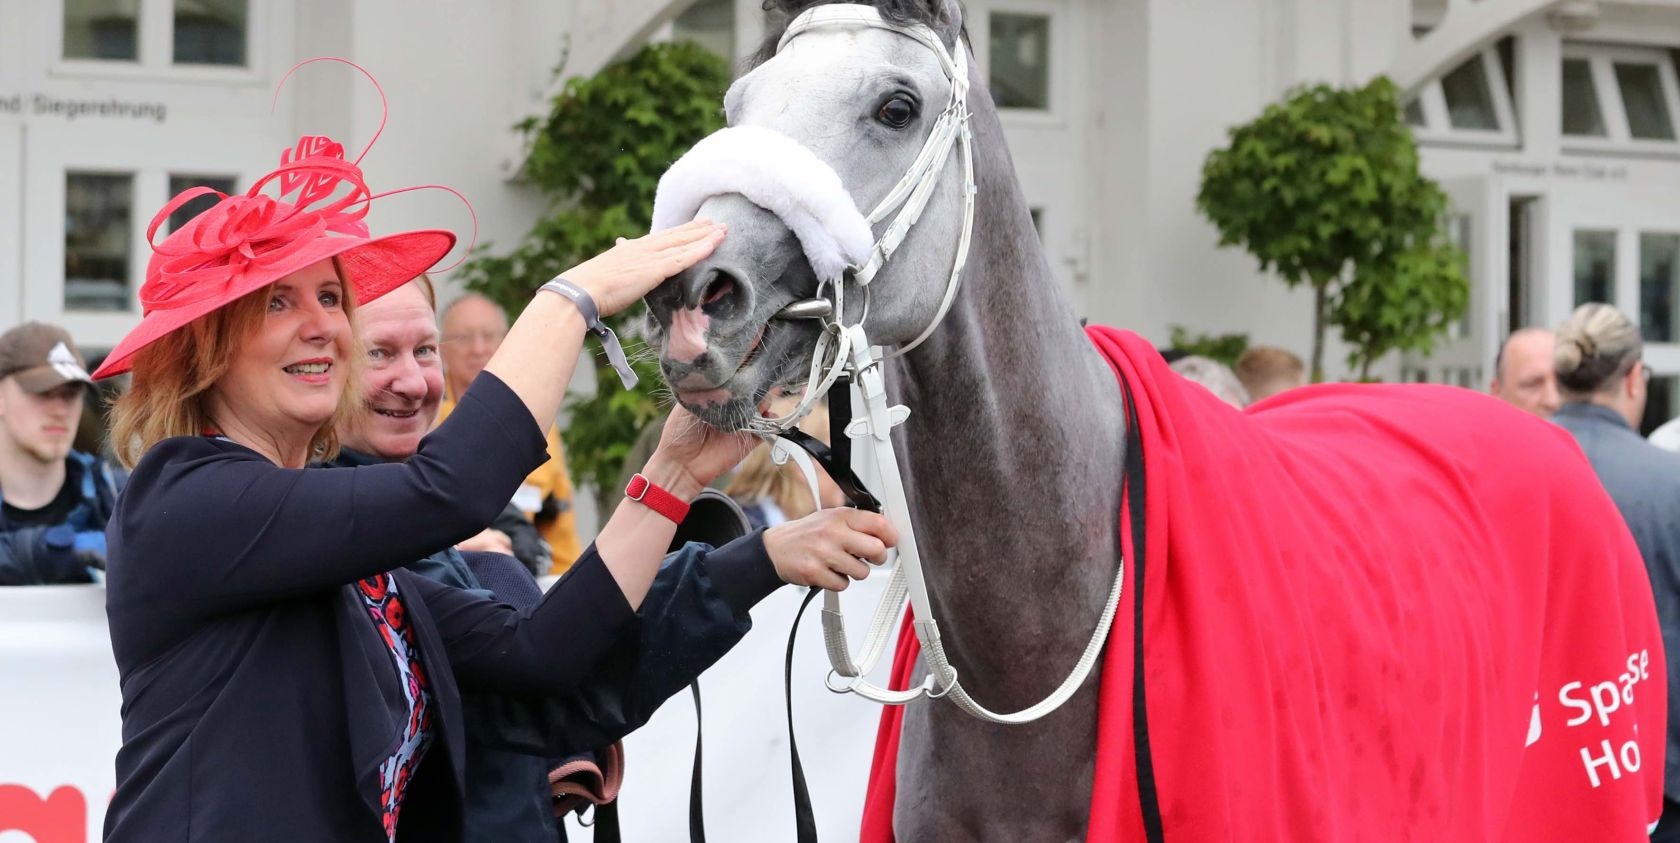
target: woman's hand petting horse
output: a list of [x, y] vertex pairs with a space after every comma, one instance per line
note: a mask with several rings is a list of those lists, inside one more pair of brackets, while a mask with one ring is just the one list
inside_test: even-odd
[[565, 279], [589, 292], [602, 316], [614, 314], [631, 305], [659, 284], [711, 253], [727, 232], [727, 226], [706, 220], [695, 220], [686, 224], [633, 239], [620, 239], [613, 248], [578, 265], [564, 274]]
[[851, 581], [865, 579], [870, 573], [869, 566], [883, 564], [889, 548], [896, 546], [898, 535], [888, 519], [880, 514], [848, 508], [833, 508], [818, 511], [803, 518], [770, 528], [764, 533], [764, 545], [781, 579], [795, 585], [820, 587], [832, 591], [844, 591]]

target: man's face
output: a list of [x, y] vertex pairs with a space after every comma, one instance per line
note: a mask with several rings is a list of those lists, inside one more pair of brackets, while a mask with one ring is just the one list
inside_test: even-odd
[[1559, 408], [1560, 403], [1553, 352], [1555, 339], [1549, 331], [1523, 331], [1515, 334], [1507, 341], [1493, 390], [1494, 395], [1519, 408], [1543, 418], [1550, 418]]
[[355, 315], [367, 353], [363, 382], [364, 407], [350, 427], [344, 444], [388, 461], [402, 460], [413, 454], [436, 418], [443, 391], [443, 376], [439, 356], [439, 337], [433, 312], [422, 290], [413, 281], [358, 309]]
[[481, 298], [474, 297], [460, 301], [450, 308], [444, 319], [442, 353], [445, 370], [454, 395], [458, 398], [460, 394], [483, 369], [506, 335], [508, 328], [505, 316], [497, 306]]
[[63, 460], [68, 455], [80, 422], [85, 387], [80, 383], [67, 383], [41, 394], [34, 394], [24, 389], [13, 376], [0, 379], [0, 448], [13, 449], [20, 454], [44, 464]]

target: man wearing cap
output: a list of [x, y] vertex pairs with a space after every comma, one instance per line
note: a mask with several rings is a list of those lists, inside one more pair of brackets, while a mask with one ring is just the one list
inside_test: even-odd
[[118, 491], [107, 467], [94, 457], [71, 449], [82, 414], [85, 389], [92, 381], [70, 336], [60, 327], [30, 321], [0, 335], [0, 586], [94, 582], [105, 565], [105, 524]]

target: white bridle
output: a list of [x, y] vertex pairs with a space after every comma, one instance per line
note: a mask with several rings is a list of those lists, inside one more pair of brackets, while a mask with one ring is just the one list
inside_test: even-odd
[[[779, 464], [791, 459], [799, 466], [819, 507], [815, 465], [803, 450], [777, 435], [795, 426], [844, 374], [851, 377], [851, 400], [863, 410], [844, 433], [856, 443], [855, 452], [872, 468], [885, 493], [880, 499], [884, 513], [899, 533], [896, 566], [884, 595], [869, 624], [860, 658], [854, 660], [846, 638], [839, 594], [825, 590], [821, 616], [831, 671], [826, 684], [836, 693], [854, 693], [881, 704], [903, 705], [923, 696], [949, 697], [971, 715], [994, 723], [1029, 723], [1055, 710], [1078, 690], [1099, 658], [1120, 601], [1124, 566], [1117, 572], [1100, 620], [1075, 668], [1046, 699], [1019, 712], [996, 714], [978, 703], [965, 691], [943, 648], [930, 599], [890, 430], [908, 419], [909, 408], [888, 404], [881, 363], [919, 346], [934, 332], [950, 309], [959, 288], [971, 241], [976, 193], [969, 121], [967, 52], [959, 42], [954, 54], [927, 25], [888, 22], [874, 7], [836, 3], [810, 8], [792, 21], [778, 43], [778, 52], [799, 35], [819, 29], [872, 28], [893, 32], [923, 44], [937, 56], [952, 85], [952, 96], [907, 172], [865, 218], [870, 228], [893, 217], [864, 257], [849, 268], [850, 279], [863, 289], [864, 305], [855, 323], [846, 321], [845, 277], [819, 279], [818, 297], [832, 295], [832, 318], [825, 318], [813, 355], [804, 393], [793, 410], [775, 419], [756, 417], [748, 426], [771, 443], [773, 459]], [[900, 245], [926, 208], [953, 149], [960, 150], [963, 185], [963, 221], [956, 255], [939, 308], [925, 329], [913, 340], [888, 352], [871, 345], [862, 325], [868, 314], [869, 285]], [[866, 680], [894, 638], [906, 598], [915, 612], [914, 627], [930, 674], [921, 685], [901, 692], [883, 688]], [[664, 181], [655, 210], [655, 229], [676, 221], [662, 218], [681, 214], [682, 202], [666, 202]], [[687, 205], [698, 208], [698, 197], [687, 196]], [[802, 166], [813, 166], [803, 153]], [[693, 161], [690, 170], [706, 169]]]

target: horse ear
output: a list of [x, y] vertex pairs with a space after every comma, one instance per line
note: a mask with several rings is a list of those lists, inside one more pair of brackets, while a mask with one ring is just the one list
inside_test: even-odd
[[958, 0], [928, 0], [929, 9], [934, 19], [942, 22], [938, 33], [948, 46], [955, 47], [965, 35], [965, 23], [962, 6]]

